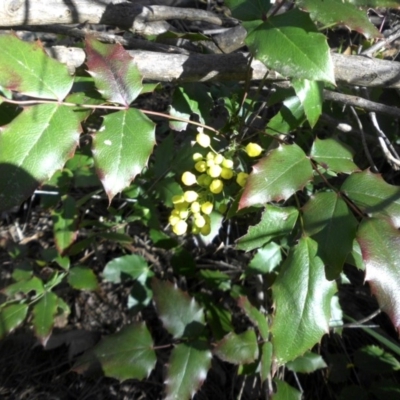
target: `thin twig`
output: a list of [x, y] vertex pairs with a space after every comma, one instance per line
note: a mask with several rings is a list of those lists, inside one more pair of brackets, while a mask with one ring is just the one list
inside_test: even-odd
[[386, 38], [380, 41], [374, 45], [361, 52], [361, 55], [370, 56], [381, 49], [382, 48], [386, 47], [400, 37], [400, 27], [398, 27], [393, 33]]

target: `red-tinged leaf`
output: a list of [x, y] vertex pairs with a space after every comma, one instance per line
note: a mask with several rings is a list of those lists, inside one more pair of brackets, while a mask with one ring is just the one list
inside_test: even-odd
[[88, 71], [92, 76], [99, 91], [106, 100], [128, 106], [140, 93], [142, 89], [142, 78], [138, 69], [129, 53], [119, 44], [104, 44], [92, 38], [87, 38], [86, 45]]
[[273, 394], [271, 398], [273, 400], [301, 400], [303, 396], [302, 397], [302, 393], [284, 381], [279, 380], [274, 378], [274, 382], [276, 386], [276, 393]]
[[382, 219], [377, 219], [373, 218], [362, 222], [357, 232], [357, 240], [360, 245], [366, 269], [365, 281], [368, 281], [372, 292], [377, 298], [380, 308], [388, 314], [392, 321], [396, 329], [400, 332], [400, 292], [399, 288], [400, 276], [400, 233], [389, 221]]
[[0, 47], [2, 51], [0, 59], [0, 86], [30, 96], [48, 99], [63, 100], [70, 90], [73, 83], [73, 78], [69, 75], [67, 66], [55, 60], [47, 55], [43, 49], [42, 45], [39, 41], [27, 43], [19, 39], [13, 34], [5, 34], [0, 36]]
[[242, 296], [238, 300], [238, 304], [243, 310], [254, 325], [258, 327], [261, 336], [264, 340], [268, 340], [269, 331], [268, 320], [267, 315], [265, 315], [254, 306], [249, 301], [248, 297]]
[[62, 254], [73, 244], [76, 239], [77, 233], [77, 210], [75, 200], [70, 196], [66, 196], [63, 200], [60, 208], [56, 210], [52, 213], [54, 236], [55, 241], [58, 252]]
[[305, 79], [301, 79], [299, 80], [294, 80], [292, 83], [295, 90], [296, 94], [304, 108], [304, 112], [311, 127], [313, 128], [317, 122], [322, 112], [323, 94], [323, 83], [317, 81]]
[[19, 326], [25, 320], [28, 310], [28, 305], [24, 304], [13, 304], [0, 309], [0, 338], [2, 338], [7, 334], [11, 332]]
[[96, 276], [93, 271], [89, 268], [82, 266], [77, 266], [72, 268], [71, 267], [68, 277], [68, 282], [74, 289], [83, 290], [97, 290], [98, 286], [98, 282]]
[[8, 125], [4, 127], [0, 135], [0, 211], [8, 209], [18, 204], [30, 195], [42, 183], [48, 180], [57, 170], [62, 168], [67, 160], [73, 153], [78, 142], [81, 129], [78, 118], [70, 108], [54, 104], [41, 104], [26, 109], [20, 114]]
[[151, 121], [142, 113], [138, 110], [134, 109], [116, 112], [105, 116], [103, 125], [93, 139], [93, 154], [98, 175], [111, 202], [114, 196], [130, 185], [135, 176], [140, 173], [147, 164], [150, 154], [152, 153], [155, 142], [155, 124]]
[[355, 173], [348, 177], [340, 189], [366, 214], [376, 217], [389, 218], [396, 227], [400, 227], [400, 187], [391, 185], [385, 182], [380, 174], [374, 174], [369, 169], [359, 173]]
[[316, 27], [307, 14], [295, 9], [294, 10], [275, 16], [268, 18], [256, 28], [250, 31], [246, 39], [246, 43], [254, 56], [268, 67], [278, 72], [284, 76], [295, 78], [322, 81], [335, 84], [334, 70], [329, 47], [327, 43], [325, 35], [318, 32]]
[[304, 230], [306, 234], [311, 236], [318, 244], [318, 256], [323, 260], [326, 270], [326, 276], [329, 280], [337, 278], [342, 271], [345, 260], [352, 249], [356, 231], [357, 221], [347, 206], [346, 202], [337, 194], [333, 192], [319, 192], [307, 202], [303, 208], [303, 212]]
[[289, 235], [293, 228], [297, 220], [299, 214], [297, 209], [293, 207], [278, 207], [271, 205], [267, 205], [259, 223], [254, 226], [250, 226], [246, 235], [238, 239], [236, 248], [240, 250], [250, 251], [261, 247], [272, 240], [280, 237]]
[[331, 306], [331, 299], [336, 290], [336, 283], [328, 281], [325, 276], [324, 265], [322, 261], [317, 255], [318, 246], [316, 242], [310, 238], [301, 238], [299, 242], [289, 254], [272, 288], [275, 311], [271, 328], [275, 360], [280, 365], [292, 360], [303, 354], [320, 340], [324, 333], [328, 332]]
[[291, 145], [281, 145], [277, 148], [271, 151], [253, 167], [253, 171], [248, 178], [239, 205], [239, 209], [259, 204], [264, 204], [271, 201], [275, 201], [286, 200], [298, 190], [302, 189], [307, 182], [312, 178], [312, 168], [309, 160], [301, 148], [295, 144]]
[[79, 358], [73, 368], [75, 372], [82, 373], [88, 370], [93, 366], [100, 364], [105, 376], [114, 378], [123, 381], [129, 379], [143, 379], [149, 375], [155, 366], [156, 362], [156, 355], [153, 349], [153, 340], [144, 322], [127, 326], [123, 328], [118, 332], [103, 339], [92, 349]]
[[166, 387], [166, 400], [186, 400], [193, 397], [204, 381], [211, 366], [212, 355], [207, 343], [202, 341], [196, 341], [177, 345], [172, 351], [165, 381]]
[[324, 26], [332, 26], [338, 24], [347, 26], [350, 30], [354, 30], [362, 34], [367, 38], [374, 37], [382, 37], [378, 30], [370, 21], [366, 12], [358, 8], [350, 2], [339, 0], [327, 0], [322, 3], [320, 0], [300, 0], [298, 4], [300, 8], [310, 13], [310, 17], [315, 21], [321, 22]]
[[359, 169], [353, 161], [354, 152], [346, 145], [335, 138], [331, 138], [323, 140], [316, 138], [311, 149], [310, 158], [319, 163], [323, 168], [331, 170], [337, 173], [344, 173], [349, 174], [353, 172], [359, 171]]
[[33, 321], [32, 321], [36, 336], [44, 346], [49, 338], [54, 324], [54, 318], [56, 314], [58, 302], [58, 296], [52, 292], [47, 292], [35, 305], [33, 308]]
[[194, 299], [190, 297], [187, 293], [182, 291], [167, 281], [163, 281], [153, 278], [152, 283], [152, 287], [154, 294], [154, 300], [159, 317], [167, 330], [175, 338], [186, 336], [197, 336], [204, 330], [204, 314], [203, 310]]

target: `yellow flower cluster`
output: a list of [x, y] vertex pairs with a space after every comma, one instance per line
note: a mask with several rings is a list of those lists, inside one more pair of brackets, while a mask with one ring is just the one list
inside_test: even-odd
[[[169, 218], [169, 223], [171, 224], [173, 232], [178, 235], [182, 235], [186, 233], [188, 229], [188, 219], [192, 218], [192, 233], [200, 233], [205, 236], [209, 234], [211, 230], [211, 222], [209, 216], [213, 210], [213, 196], [222, 193], [224, 186], [224, 181], [228, 181], [236, 175], [236, 181], [242, 188], [245, 184], [248, 176], [245, 172], [234, 173], [234, 161], [213, 150], [211, 146], [211, 138], [200, 129], [196, 139], [197, 144], [204, 148], [211, 148], [205, 157], [200, 153], [194, 153], [193, 157], [195, 173], [186, 170], [182, 175], [181, 180], [184, 185], [190, 187], [196, 185], [200, 190], [196, 191], [192, 190], [186, 190], [182, 195], [174, 196], [172, 200], [174, 207]], [[246, 153], [251, 157], [256, 157], [261, 154], [262, 149], [258, 144], [250, 143], [245, 148]]]

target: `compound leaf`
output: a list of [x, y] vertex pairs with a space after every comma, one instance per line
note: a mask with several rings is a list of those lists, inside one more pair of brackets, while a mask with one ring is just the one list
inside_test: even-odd
[[296, 358], [304, 353], [320, 340], [323, 334], [329, 331], [331, 299], [336, 289], [336, 283], [328, 281], [325, 276], [324, 265], [322, 261], [317, 255], [318, 245], [312, 238], [303, 237], [289, 254], [272, 288], [275, 311], [271, 328], [275, 359], [278, 364], [283, 364]]

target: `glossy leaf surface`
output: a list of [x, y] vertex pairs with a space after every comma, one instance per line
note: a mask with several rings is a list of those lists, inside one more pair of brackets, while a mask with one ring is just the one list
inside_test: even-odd
[[297, 220], [299, 214], [297, 209], [293, 207], [278, 207], [271, 205], [267, 205], [262, 215], [261, 220], [257, 225], [249, 227], [248, 233], [237, 240], [237, 249], [248, 251], [261, 247], [273, 239], [290, 234]]
[[277, 391], [276, 392], [272, 397], [273, 400], [301, 400], [302, 398], [302, 393], [284, 381], [274, 379], [274, 382], [276, 386]]
[[359, 173], [355, 173], [348, 177], [341, 187], [342, 191], [365, 213], [373, 216], [386, 218], [391, 220], [396, 227], [400, 227], [400, 187], [390, 185], [383, 180], [380, 174], [375, 174], [368, 170]]
[[326, 269], [326, 275], [328, 279], [336, 279], [342, 270], [345, 260], [352, 249], [357, 225], [357, 221], [348, 207], [345, 201], [337, 194], [333, 192], [319, 192], [307, 202], [303, 208], [304, 231], [309, 235], [318, 243], [318, 255], [324, 262]]
[[323, 2], [323, 3], [317, 0], [300, 0], [298, 4], [302, 9], [310, 13], [312, 19], [321, 23], [325, 26], [331, 26], [337, 24], [346, 25], [350, 30], [354, 30], [362, 34], [368, 38], [381, 36], [378, 30], [369, 20], [367, 13], [346, 1], [336, 0], [328, 0]]
[[0, 189], [0, 210], [6, 210], [11, 207], [17, 205], [30, 195], [42, 183], [48, 180], [57, 170], [62, 168], [65, 163], [72, 155], [78, 142], [81, 129], [78, 119], [70, 108], [53, 104], [41, 104], [26, 109], [20, 114], [8, 125], [3, 128], [0, 137]]
[[242, 296], [238, 299], [238, 304], [243, 310], [251, 321], [259, 330], [261, 336], [264, 340], [268, 340], [269, 330], [267, 315], [264, 315], [263, 313], [250, 303], [248, 297]]
[[77, 372], [82, 373], [89, 369], [92, 364], [99, 362], [105, 375], [122, 381], [129, 379], [143, 379], [148, 376], [155, 366], [156, 360], [156, 355], [153, 349], [153, 340], [144, 322], [127, 326], [120, 331], [103, 339], [91, 350], [86, 353], [78, 360], [73, 369]]
[[52, 329], [54, 324], [54, 319], [57, 309], [58, 298], [56, 294], [49, 291], [37, 302], [33, 308], [33, 324], [36, 336], [37, 336], [43, 345], [45, 345], [51, 334]]
[[249, 264], [245, 271], [247, 275], [254, 274], [263, 274], [272, 272], [280, 263], [282, 259], [281, 248], [279, 245], [274, 242], [270, 242], [263, 247], [258, 249], [257, 252], [252, 259]]
[[0, 46], [2, 53], [0, 60], [0, 86], [10, 90], [19, 92], [26, 95], [44, 99], [63, 100], [70, 90], [73, 83], [73, 78], [69, 75], [67, 67], [59, 62], [48, 56], [45, 52], [42, 45], [39, 41], [28, 43], [19, 39], [14, 35], [6, 34], [0, 36]]
[[255, 361], [258, 357], [259, 352], [257, 340], [254, 330], [250, 329], [245, 332], [238, 334], [231, 332], [215, 345], [214, 354], [224, 361], [234, 364], [247, 364]]
[[264, 204], [271, 201], [277, 201], [286, 200], [298, 190], [300, 190], [312, 177], [312, 168], [309, 160], [301, 148], [295, 144], [291, 145], [281, 145], [277, 148], [271, 151], [253, 167], [253, 172], [249, 175], [239, 205], [239, 209], [259, 204]]
[[96, 276], [93, 271], [89, 268], [82, 266], [77, 266], [70, 269], [68, 277], [68, 282], [74, 289], [83, 290], [95, 290], [98, 288], [98, 284]]
[[124, 276], [133, 279], [139, 279], [143, 276], [147, 277], [150, 273], [150, 270], [146, 260], [142, 256], [133, 254], [134, 255], [126, 255], [119, 257], [115, 258], [107, 263], [103, 271], [103, 275], [106, 280], [115, 283], [119, 283], [123, 280]]
[[87, 38], [86, 45], [88, 71], [92, 76], [98, 90], [106, 100], [128, 106], [140, 93], [142, 89], [142, 78], [132, 58], [121, 44], [104, 44], [92, 38]]
[[120, 111], [104, 116], [104, 122], [98, 133], [94, 137], [92, 150], [95, 162], [97, 172], [110, 201], [112, 200], [115, 195], [130, 185], [131, 181], [139, 174], [146, 165], [151, 154], [155, 143], [155, 125], [142, 113], [138, 110], [134, 109], [130, 109], [125, 111]]
[[319, 369], [326, 368], [327, 366], [323, 359], [321, 355], [313, 353], [314, 352], [308, 351], [305, 354], [299, 357], [294, 360], [287, 363], [286, 366], [291, 371], [299, 373], [310, 373], [315, 371]]
[[196, 336], [200, 334], [204, 327], [204, 313], [202, 308], [198, 305], [196, 301], [187, 294], [171, 284], [171, 283], [153, 278], [152, 283], [152, 287], [154, 294], [154, 301], [160, 318], [168, 332], [176, 338], [184, 336]]
[[345, 144], [334, 138], [331, 138], [323, 140], [316, 138], [311, 149], [310, 157], [321, 165], [324, 169], [329, 169], [337, 173], [345, 173], [349, 174], [360, 170], [353, 161], [354, 153]]
[[0, 309], [0, 338], [2, 338], [7, 334], [11, 332], [15, 329], [25, 320], [28, 310], [28, 305], [24, 304], [13, 304]]
[[296, 9], [284, 13], [280, 15], [271, 17], [261, 24], [255, 29], [251, 31], [246, 39], [246, 43], [254, 56], [268, 67], [278, 72], [284, 76], [295, 78], [313, 80], [324, 81], [335, 84], [333, 65], [326, 39], [324, 35], [318, 32], [315, 26], [307, 14]]
[[172, 351], [167, 372], [167, 376], [165, 381], [166, 387], [166, 400], [184, 400], [192, 398], [204, 381], [211, 366], [212, 355], [206, 342], [200, 341], [191, 342], [178, 344]]
[[400, 233], [389, 221], [382, 219], [377, 219], [373, 218], [362, 222], [357, 232], [357, 240], [360, 245], [364, 262], [366, 267], [366, 271], [365, 280], [368, 281], [372, 292], [377, 298], [380, 308], [388, 314], [397, 330], [400, 331], [400, 293], [399, 289], [400, 275]]
[[321, 339], [322, 335], [329, 331], [330, 309], [331, 299], [336, 290], [336, 284], [327, 280], [325, 276], [324, 264], [317, 254], [318, 244], [310, 238], [301, 238], [299, 242], [289, 254], [272, 288], [275, 310], [271, 331], [273, 336], [272, 340], [275, 360], [280, 365], [292, 360], [303, 354]]

